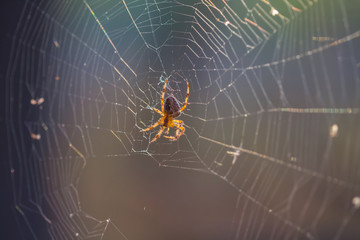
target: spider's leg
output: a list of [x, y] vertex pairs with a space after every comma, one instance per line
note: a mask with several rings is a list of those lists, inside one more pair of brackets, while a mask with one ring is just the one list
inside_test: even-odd
[[177, 128], [175, 136], [163, 136], [166, 138], [170, 139], [170, 141], [174, 141], [176, 140], [185, 132], [185, 128], [183, 126], [183, 121], [179, 120], [173, 120], [175, 123], [175, 127]]
[[163, 115], [161, 111], [155, 108], [152, 108], [153, 110], [161, 115]]
[[163, 137], [167, 138], [173, 141], [175, 140], [175, 137], [173, 136], [168, 136], [164, 135]]
[[148, 131], [156, 127], [161, 123], [161, 118], [158, 122], [149, 127], [145, 129], [143, 129], [139, 132], [143, 132]]
[[174, 136], [163, 136], [166, 138], [170, 139], [170, 141], [176, 141], [179, 137], [180, 139], [181, 134], [182, 136], [185, 130], [185, 128], [181, 126], [180, 125], [176, 132], [176, 135]]
[[168, 127], [165, 133], [165, 134], [169, 134], [170, 127]]
[[[173, 136], [165, 136], [164, 134], [164, 137], [172, 140], [176, 138]], [[166, 134], [168, 134], [170, 129], [170, 127], [168, 127]], [[176, 123], [173, 123], [175, 124], [171, 127], [177, 127]], [[178, 120], [173, 120], [173, 122], [177, 121]]]
[[166, 127], [161, 127], [157, 134], [151, 141], [151, 143], [156, 141], [162, 134], [165, 128]]
[[161, 104], [161, 111], [164, 112], [164, 99], [166, 87], [168, 79], [169, 78], [166, 78], [164, 86], [162, 91]]
[[181, 112], [186, 108], [189, 95], [189, 84], [187, 80], [187, 94], [184, 102], [184, 106], [180, 109], [180, 113]]
[[178, 128], [176, 132], [175, 139], [172, 141], [179, 139], [177, 138], [181, 138], [179, 137], [184, 134], [185, 130], [186, 129], [182, 126], [181, 125], [177, 126]]
[[178, 120], [174, 119], [173, 122], [178, 129], [178, 126], [183, 126], [184, 124], [182, 120]]

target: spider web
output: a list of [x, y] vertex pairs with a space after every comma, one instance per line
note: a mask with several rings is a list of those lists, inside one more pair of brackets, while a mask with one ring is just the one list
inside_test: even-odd
[[[360, 174], [359, 157], [360, 132], [359, 125], [360, 97], [359, 60], [360, 34], [359, 3], [355, 1], [325, 0], [231, 1], [114, 1], [84, 0], [80, 1], [26, 1], [14, 34], [6, 77], [6, 109], [7, 137], [14, 212], [24, 239], [175, 239], [170, 227], [156, 225], [158, 230], [144, 228], [133, 215], [137, 210], [127, 208], [129, 201], [141, 202], [138, 198], [125, 195], [102, 198], [89, 207], [93, 197], [105, 194], [90, 184], [109, 175], [113, 178], [104, 188], [132, 189], [137, 183], [118, 181], [112, 171], [119, 171], [133, 181], [147, 182], [141, 176], [156, 168], [159, 173], [168, 170], [190, 185], [198, 183], [200, 189], [213, 189], [220, 207], [229, 204], [230, 211], [220, 216], [201, 213], [206, 217], [191, 223], [202, 233], [196, 239], [359, 239]], [[161, 116], [151, 109], [160, 108], [161, 94], [165, 78], [169, 78], [166, 95], [172, 94], [183, 104], [186, 94], [186, 80], [190, 86], [189, 103], [179, 119], [184, 121], [186, 132], [176, 142], [163, 138], [149, 144], [160, 128], [147, 132], [139, 132], [156, 122]], [[201, 205], [211, 204], [216, 199], [204, 199], [194, 193], [183, 192], [174, 185], [169, 175], [160, 175], [169, 179], [169, 193], [188, 199]], [[145, 211], [163, 211], [170, 226], [180, 214], [181, 209], [147, 207], [142, 203], [137, 203]], [[110, 212], [96, 212], [113, 200], [121, 218]], [[179, 239], [195, 239], [195, 233], [187, 228], [178, 231]], [[166, 194], [146, 189], [148, 196], [155, 199]], [[217, 225], [207, 225], [207, 214], [211, 216]], [[176, 134], [173, 128], [168, 135]]]

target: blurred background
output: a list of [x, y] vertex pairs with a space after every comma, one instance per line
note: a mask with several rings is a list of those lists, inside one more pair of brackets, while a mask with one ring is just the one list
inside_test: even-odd
[[[360, 57], [360, 3], [354, 0], [194, 1], [47, 1], [34, 0], [1, 3], [2, 17], [0, 78], [2, 83], [0, 128], [2, 152], [1, 171], [3, 187], [0, 239], [360, 239], [360, 173], [360, 81], [359, 77]], [[151, 143], [160, 127], [144, 133], [140, 131], [155, 123], [161, 116], [152, 109], [161, 109], [161, 94], [166, 78], [169, 78], [165, 96], [174, 95], [182, 106], [186, 95], [186, 80], [190, 87], [188, 106], [178, 119], [184, 121], [186, 132], [174, 142], [162, 137]], [[175, 130], [171, 129], [168, 135], [175, 135]]]

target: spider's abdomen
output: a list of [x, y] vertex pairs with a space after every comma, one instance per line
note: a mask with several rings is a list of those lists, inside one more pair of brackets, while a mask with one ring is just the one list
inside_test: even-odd
[[180, 106], [178, 102], [175, 97], [171, 96], [167, 97], [164, 104], [164, 110], [165, 114], [166, 114], [175, 118], [180, 115]]

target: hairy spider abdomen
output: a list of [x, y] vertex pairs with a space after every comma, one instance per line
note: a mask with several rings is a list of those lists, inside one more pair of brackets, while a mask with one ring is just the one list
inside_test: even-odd
[[178, 117], [180, 114], [180, 106], [176, 98], [172, 96], [168, 96], [170, 97], [166, 98], [164, 105], [164, 110], [165, 114], [166, 114], [174, 118]]

